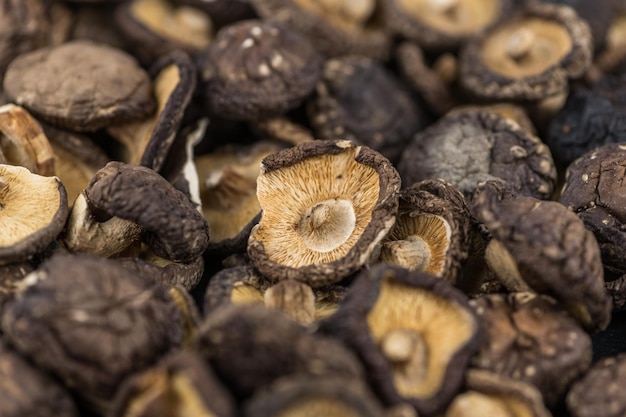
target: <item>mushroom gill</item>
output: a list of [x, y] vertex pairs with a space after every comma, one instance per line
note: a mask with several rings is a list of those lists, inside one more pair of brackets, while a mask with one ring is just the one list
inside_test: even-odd
[[430, 27], [452, 34], [469, 34], [474, 33], [486, 27], [495, 20], [499, 12], [499, 0], [482, 0], [480, 1], [470, 0], [399, 0], [399, 4], [403, 9], [417, 20]]
[[314, 416], [337, 417], [360, 417], [362, 414], [342, 401], [328, 396], [312, 396], [295, 402], [278, 413], [275, 417], [305, 417]]

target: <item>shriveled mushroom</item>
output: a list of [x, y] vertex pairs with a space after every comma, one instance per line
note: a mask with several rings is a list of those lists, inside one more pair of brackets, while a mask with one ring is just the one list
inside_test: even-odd
[[568, 6], [535, 2], [523, 9], [522, 14], [495, 27], [482, 36], [470, 42], [463, 48], [460, 58], [460, 80], [462, 85], [473, 94], [482, 98], [504, 100], [537, 100], [558, 94], [566, 90], [569, 79], [582, 76], [590, 66], [593, 51], [591, 34], [588, 25]]
[[394, 224], [397, 210], [400, 179], [395, 169], [388, 160], [369, 148], [355, 145], [348, 141], [313, 141], [273, 154], [262, 160], [261, 173], [257, 181], [257, 195], [263, 211], [259, 224], [253, 228], [248, 244], [248, 256], [261, 273], [273, 280], [297, 279], [316, 287], [337, 282], [359, 269], [372, 257], [377, 246]]
[[322, 324], [322, 330], [329, 332], [355, 350], [363, 362], [376, 392], [390, 405], [409, 402], [420, 415], [434, 415], [445, 407], [461, 387], [464, 372], [471, 356], [477, 348], [479, 324], [464, 295], [445, 281], [428, 274], [385, 265], [379, 265], [361, 273], [351, 287], [339, 310]]
[[9, 165], [0, 164], [0, 228], [3, 232], [0, 244], [0, 264], [22, 261], [42, 251], [55, 240], [63, 229], [68, 213], [67, 198], [65, 188], [57, 177], [44, 177], [30, 172], [27, 168]]
[[380, 261], [401, 266], [410, 270], [424, 271], [433, 275], [441, 277], [452, 284], [456, 282], [461, 266], [468, 258], [470, 246], [470, 233], [471, 225], [469, 209], [462, 194], [458, 188], [442, 180], [424, 180], [401, 192], [398, 215], [394, 226], [387, 237], [383, 240]]
[[115, 48], [86, 41], [73, 41], [54, 47], [49, 47], [23, 54], [11, 62], [7, 70], [3, 84], [6, 95], [18, 104], [23, 106], [37, 116], [56, 125], [79, 131], [92, 131], [113, 123], [141, 118], [149, 114], [154, 108], [150, 79], [133, 57]]

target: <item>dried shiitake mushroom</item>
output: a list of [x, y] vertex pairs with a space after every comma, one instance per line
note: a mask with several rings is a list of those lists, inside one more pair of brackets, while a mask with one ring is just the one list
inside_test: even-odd
[[166, 288], [147, 277], [134, 274], [112, 260], [88, 255], [74, 255], [59, 253], [46, 260], [37, 270], [26, 277], [23, 290], [6, 309], [2, 321], [3, 334], [18, 350], [44, 369], [51, 371], [73, 390], [99, 407], [105, 406], [126, 376], [148, 366], [168, 351], [181, 343], [183, 335], [183, 319]]
[[381, 5], [386, 26], [391, 30], [415, 42], [425, 49], [430, 50], [448, 50], [457, 48], [471, 38], [476, 36], [505, 19], [512, 11], [513, 5], [511, 0], [382, 0]]
[[388, 404], [410, 403], [420, 415], [433, 415], [445, 407], [461, 387], [465, 369], [471, 356], [477, 350], [479, 324], [467, 301], [465, 295], [445, 281], [428, 274], [385, 265], [379, 265], [361, 273], [352, 285], [338, 311], [321, 325], [323, 330], [329, 332], [356, 351], [365, 366], [374, 389]]
[[553, 408], [565, 394], [569, 386], [591, 363], [591, 339], [579, 325], [550, 297], [524, 292], [508, 294], [494, 294], [481, 296], [469, 302], [480, 317], [485, 336], [478, 352], [471, 361], [473, 366], [532, 384], [542, 393], [546, 404]]
[[598, 416], [609, 417], [623, 416], [626, 412], [626, 387], [623, 383], [626, 377], [626, 354], [620, 354], [613, 357], [607, 357], [599, 361], [588, 370], [582, 379], [575, 383], [569, 392], [566, 399], [567, 409], [573, 417], [594, 417]]
[[79, 417], [78, 412], [71, 396], [59, 383], [44, 372], [36, 368], [0, 340], [0, 399], [0, 415], [4, 417], [46, 417], [50, 416]]
[[540, 139], [523, 129], [514, 121], [501, 115], [483, 110], [466, 109], [451, 112], [423, 131], [416, 134], [410, 144], [406, 147], [398, 167], [403, 180], [407, 184], [430, 178], [441, 178], [458, 187], [470, 199], [479, 181], [496, 180], [504, 183], [507, 188], [516, 194], [530, 196], [541, 199], [551, 199], [557, 175], [549, 148]]
[[[2, 316], [4, 307], [9, 301], [13, 300], [18, 290], [20, 283], [26, 275], [27, 275], [35, 269], [31, 262], [25, 261], [1, 265], [0, 268], [0, 320]], [[0, 336], [1, 334], [1, 328], [0, 330]]]
[[0, 164], [0, 228], [2, 235], [0, 242], [0, 265], [25, 260], [47, 248], [57, 237], [63, 229], [68, 213], [67, 197], [64, 186], [57, 177], [46, 177], [31, 173], [27, 168], [16, 166]]
[[267, 386], [280, 378], [293, 375], [312, 376], [328, 375], [353, 379], [363, 379], [363, 371], [361, 365], [354, 355], [338, 341], [328, 338], [310, 334], [307, 329], [279, 312], [257, 305], [227, 305], [213, 311], [204, 320], [199, 329], [194, 348], [200, 352], [211, 364], [224, 382], [240, 397], [248, 397], [258, 390]]
[[462, 85], [475, 96], [488, 99], [507, 100], [537, 100], [546, 98], [566, 91], [569, 79], [580, 77], [590, 67], [593, 49], [591, 33], [586, 22], [579, 17], [574, 10], [567, 6], [535, 2], [523, 9], [521, 14], [493, 28], [478, 38], [467, 43], [460, 54], [460, 80]]
[[626, 206], [624, 181], [626, 161], [626, 144], [608, 144], [586, 153], [567, 167], [565, 183], [560, 198], [560, 202], [575, 212], [584, 223], [587, 229], [592, 231], [599, 245], [605, 272], [605, 280], [611, 280], [626, 274], [626, 235], [625, 231], [626, 217]]
[[317, 85], [316, 92], [309, 102], [309, 118], [318, 138], [329, 139], [347, 139], [367, 146], [376, 150], [392, 161], [398, 160], [406, 144], [422, 125], [424, 116], [404, 87], [400, 83], [391, 72], [387, 71], [382, 65], [370, 59], [356, 56], [349, 56], [327, 60], [321, 78]]
[[401, 266], [410, 270], [424, 271], [430, 274], [441, 277], [451, 283], [455, 283], [461, 267], [469, 256], [471, 223], [469, 209], [462, 194], [459, 189], [443, 180], [423, 180], [406, 189], [401, 191], [397, 218], [393, 228], [382, 243], [380, 261]]
[[148, 115], [154, 108], [150, 78], [133, 57], [118, 49], [105, 45], [80, 40], [70, 42], [54, 47], [48, 47], [20, 55], [10, 63], [4, 78], [4, 90], [8, 98], [16, 103], [25, 107], [35, 115], [58, 126], [79, 131], [92, 131], [116, 122], [136, 119]]
[[473, 214], [486, 226], [493, 237], [486, 249], [486, 260], [501, 282], [511, 291], [533, 291], [552, 296], [589, 331], [598, 331], [606, 328], [610, 320], [611, 306], [610, 300], [604, 290], [603, 268], [598, 244], [591, 231], [587, 230], [582, 220], [560, 203], [552, 201], [541, 201], [531, 197], [514, 197], [506, 198], [501, 185], [493, 181], [482, 185], [474, 201]]
[[259, 20], [247, 20], [226, 27], [219, 31], [214, 42], [200, 58], [201, 73], [208, 106], [211, 112], [222, 117], [240, 120], [254, 120], [280, 115], [297, 106], [310, 94], [320, 76], [323, 63], [322, 58], [309, 41], [297, 33], [276, 24]]
[[[61, 9], [56, 12], [57, 16], [56, 21], [57, 31], [61, 33], [55, 36], [60, 39], [50, 44], [57, 45], [66, 42], [69, 38], [75, 40], [79, 39], [92, 41], [96, 43], [105, 44], [124, 50], [129, 50], [129, 43], [127, 38], [114, 22], [114, 18], [115, 10], [118, 5], [117, 1], [100, 3], [84, 4], [78, 7], [73, 7], [65, 10]], [[51, 13], [63, 3], [53, 2]], [[70, 32], [65, 35], [65, 31]]]
[[205, 0], [174, 0], [174, 3], [190, 6], [205, 11], [210, 17], [216, 28], [219, 28], [238, 21], [255, 18], [255, 14], [249, 0], [213, 0], [209, 1]]
[[262, 274], [273, 280], [296, 279], [317, 287], [337, 282], [361, 268], [374, 254], [375, 249], [394, 224], [397, 210], [400, 179], [395, 169], [387, 159], [370, 148], [355, 145], [348, 141], [313, 141], [268, 156], [261, 162], [261, 173], [257, 181], [257, 195], [263, 211], [259, 224], [252, 229], [248, 244], [248, 256]]
[[252, 5], [256, 11], [262, 18], [276, 22], [303, 34], [312, 41], [317, 49], [327, 56], [334, 57], [349, 55], [358, 55], [383, 60], [388, 57], [391, 41], [389, 34], [377, 16], [377, 1], [371, 0], [251, 0]]
[[605, 282], [605, 289], [613, 301], [613, 311], [616, 312], [621, 311], [626, 309], [626, 274], [610, 282]]
[[108, 416], [113, 417], [180, 417], [191, 416], [232, 417], [236, 415], [234, 401], [229, 393], [222, 385], [203, 358], [193, 351], [187, 350], [179, 350], [165, 357], [157, 364], [149, 369], [128, 378], [122, 383], [113, 403], [112, 409]]

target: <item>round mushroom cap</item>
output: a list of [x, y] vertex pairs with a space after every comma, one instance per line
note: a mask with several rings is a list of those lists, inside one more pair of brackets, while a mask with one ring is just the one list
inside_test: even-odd
[[537, 100], [555, 95], [566, 90], [569, 78], [578, 78], [590, 67], [593, 51], [591, 34], [587, 23], [579, 17], [573, 9], [565, 5], [543, 4], [538, 2], [526, 7], [520, 15], [495, 27], [480, 37], [469, 42], [462, 50], [460, 60], [460, 82], [467, 90], [478, 97], [489, 99], [516, 100]]
[[149, 114], [154, 108], [150, 78], [133, 57], [120, 50], [104, 45], [79, 40], [65, 43], [59, 46], [42, 48], [19, 56], [8, 67], [3, 84], [5, 93], [10, 100], [29, 109], [32, 113], [53, 124], [73, 130], [82, 131], [93, 131], [114, 122], [140, 118]]
[[24, 260], [44, 250], [54, 241], [63, 229], [68, 213], [67, 198], [65, 188], [57, 177], [46, 177], [31, 173], [28, 169], [23, 167], [0, 164], [0, 227], [2, 238], [0, 242], [0, 264], [4, 264]]
[[313, 141], [269, 155], [262, 162], [260, 175], [257, 180], [257, 195], [263, 211], [260, 222], [251, 232], [248, 244], [248, 255], [255, 266], [267, 277], [274, 280], [291, 279], [301, 280], [315, 287], [337, 282], [362, 267], [369, 260], [377, 246], [394, 224], [397, 210], [400, 181], [399, 175], [389, 161], [377, 152], [363, 146], [357, 146], [348, 141]]
[[472, 360], [472, 366], [483, 369], [534, 385], [542, 394], [547, 405], [554, 406], [562, 399], [571, 383], [577, 378], [590, 366], [592, 358], [591, 338], [552, 298], [526, 292], [520, 292], [509, 294], [494, 294], [481, 296], [469, 302], [481, 319], [484, 337], [479, 350]]
[[515, 121], [495, 113], [481, 110], [466, 109], [451, 112], [426, 129], [416, 134], [405, 149], [398, 167], [404, 183], [411, 184], [428, 178], [441, 178], [459, 188], [467, 199], [471, 198], [479, 182], [490, 180], [501, 181], [512, 193], [543, 199], [551, 199], [557, 176], [555, 167], [549, 149], [540, 139], [523, 129]]
[[215, 40], [204, 55], [200, 57], [202, 77], [206, 83], [205, 94], [210, 111], [222, 117], [240, 120], [252, 120], [279, 115], [299, 105], [312, 91], [321, 74], [323, 61], [310, 42], [302, 36], [277, 24], [258, 20], [248, 20], [228, 26], [219, 31]]

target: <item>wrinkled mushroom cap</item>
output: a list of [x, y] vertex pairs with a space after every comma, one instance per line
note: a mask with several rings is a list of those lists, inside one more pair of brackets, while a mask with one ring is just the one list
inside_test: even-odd
[[316, 287], [335, 282], [355, 271], [366, 263], [377, 245], [393, 225], [398, 204], [399, 176], [389, 161], [373, 150], [344, 141], [314, 141], [270, 155], [263, 160], [257, 183], [257, 196], [263, 210], [262, 218], [250, 235], [247, 252], [255, 266], [265, 275], [272, 279], [299, 279]]
[[0, 229], [3, 237], [0, 243], [0, 264], [24, 260], [43, 250], [56, 239], [63, 228], [68, 214], [67, 198], [65, 188], [57, 177], [44, 177], [30, 172], [27, 168], [0, 164]]

